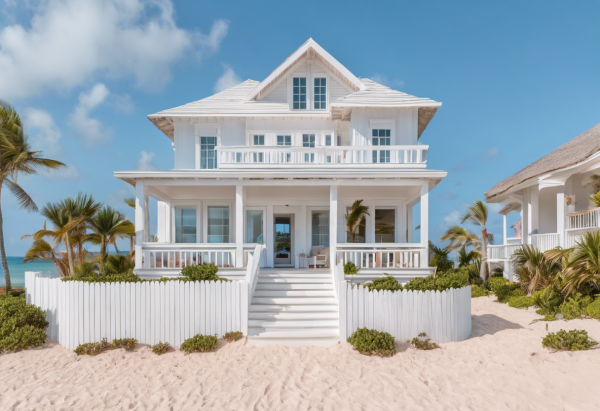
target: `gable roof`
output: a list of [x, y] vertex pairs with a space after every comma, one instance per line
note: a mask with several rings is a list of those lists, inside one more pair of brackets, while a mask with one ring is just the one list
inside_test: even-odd
[[586, 131], [520, 171], [496, 184], [494, 187], [485, 193], [487, 202], [506, 192], [513, 187], [526, 181], [550, 172], [558, 170], [575, 165], [585, 160], [600, 150], [600, 124], [597, 125]]
[[249, 94], [247, 98], [251, 100], [258, 98], [262, 93], [273, 85], [286, 75], [291, 68], [298, 62], [307, 57], [317, 59], [330, 70], [352, 90], [357, 91], [365, 88], [364, 84], [345, 67], [310, 37], [306, 42], [295, 51], [264, 80], [253, 89]]

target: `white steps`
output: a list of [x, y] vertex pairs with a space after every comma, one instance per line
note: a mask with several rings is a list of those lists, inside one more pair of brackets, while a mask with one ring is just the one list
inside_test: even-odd
[[271, 269], [261, 270], [249, 310], [248, 333], [248, 340], [250, 344], [257, 345], [272, 344], [295, 345], [333, 345], [339, 341], [339, 305], [335, 293], [332, 276], [329, 270], [320, 269], [318, 270]]

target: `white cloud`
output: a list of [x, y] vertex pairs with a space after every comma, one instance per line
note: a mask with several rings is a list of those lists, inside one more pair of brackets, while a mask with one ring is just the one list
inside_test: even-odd
[[109, 194], [109, 202], [112, 206], [122, 210], [131, 210], [131, 208], [125, 204], [125, 199], [130, 197], [135, 196], [135, 191], [133, 187], [128, 184], [124, 184], [122, 189], [113, 194]]
[[498, 203], [490, 203], [488, 204], [487, 205], [488, 211], [495, 215], [504, 207], [502, 204]]
[[395, 87], [404, 87], [405, 84], [404, 81], [395, 79], [393, 80], [388, 79], [388, 77], [384, 75], [376, 73], [376, 74], [372, 75], [370, 79], [376, 82], [381, 84], [392, 88]]
[[134, 78], [138, 86], [147, 89], [160, 89], [171, 77], [172, 66], [186, 57], [192, 55], [198, 58], [217, 51], [228, 30], [229, 22], [222, 20], [215, 20], [209, 34], [184, 29], [177, 26], [172, 1], [118, 0], [83, 1], [79, 0], [48, 0], [35, 3], [30, 21], [5, 26], [0, 32], [0, 94], [5, 99], [29, 97], [50, 90], [66, 91], [86, 83], [91, 78]]
[[120, 112], [126, 113], [130, 113], [135, 109], [135, 105], [130, 95], [128, 94], [119, 95], [113, 94], [111, 97], [111, 102], [115, 109]]
[[217, 93], [242, 83], [242, 79], [237, 75], [231, 66], [224, 64], [223, 65], [224, 72], [218, 79], [213, 89], [215, 93]]
[[155, 156], [155, 153], [143, 151], [141, 151], [141, 155], [139, 160], [138, 161], [138, 170], [145, 171], [149, 171], [156, 170], [156, 167], [152, 164], [152, 160]]
[[498, 148], [491, 148], [477, 158], [481, 161], [485, 161], [490, 159], [498, 155]]
[[68, 165], [56, 170], [40, 169], [39, 174], [48, 179], [59, 179], [74, 180], [79, 178], [80, 176], [79, 172], [76, 166], [72, 165]]
[[461, 216], [459, 212], [460, 211], [454, 210], [444, 218], [444, 221], [449, 225], [455, 225], [459, 223]]
[[101, 83], [97, 83], [88, 93], [82, 92], [79, 97], [79, 102], [75, 107], [74, 111], [69, 115], [69, 124], [75, 131], [78, 134], [84, 138], [88, 147], [96, 143], [108, 140], [112, 137], [112, 130], [101, 123], [99, 120], [89, 117], [89, 113], [95, 108], [106, 100], [110, 93], [107, 87]]
[[[24, 118], [27, 131], [30, 136], [33, 151], [42, 151], [46, 155], [55, 155], [60, 153], [61, 149], [59, 142], [61, 138], [61, 132], [55, 124], [52, 117], [47, 111], [30, 107], [25, 109], [25, 114]], [[31, 133], [32, 130], [36, 132]]]

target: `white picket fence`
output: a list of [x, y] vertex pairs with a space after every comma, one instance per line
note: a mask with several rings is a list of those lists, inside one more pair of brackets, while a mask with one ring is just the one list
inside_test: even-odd
[[471, 287], [467, 286], [459, 289], [450, 289], [442, 292], [434, 291], [375, 291], [371, 292], [362, 286], [354, 286], [344, 281], [339, 283], [340, 323], [340, 339], [345, 340], [355, 331], [359, 328], [368, 328], [388, 332], [400, 341], [405, 341], [413, 338], [424, 331], [433, 341], [440, 343], [466, 340], [471, 335]]
[[38, 272], [25, 272], [25, 282], [27, 303], [36, 305], [44, 311], [50, 324], [46, 333], [51, 339], [68, 348], [75, 349], [79, 344], [99, 341], [103, 339], [134, 338], [141, 344], [153, 345], [159, 342], [167, 342], [176, 349], [186, 339], [198, 334], [223, 336], [228, 331], [241, 331], [247, 336], [248, 310], [248, 285], [247, 281], [221, 282], [182, 282], [178, 281], [131, 283], [106, 283], [64, 282], [56, 278], [48, 278]]

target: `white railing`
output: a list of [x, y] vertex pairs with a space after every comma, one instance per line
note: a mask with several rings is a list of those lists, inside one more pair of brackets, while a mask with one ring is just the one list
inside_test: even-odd
[[241, 331], [247, 336], [248, 318], [248, 283], [244, 281], [222, 282], [183, 282], [177, 281], [125, 283], [89, 283], [77, 281], [64, 282], [59, 279], [43, 278], [42, 273], [25, 272], [26, 303], [37, 305], [44, 311], [49, 325], [47, 332], [51, 339], [68, 348], [74, 349], [80, 344], [99, 341], [103, 339], [136, 338], [140, 344], [155, 344], [166, 341], [176, 349], [186, 339], [198, 334], [222, 336], [229, 331]]
[[360, 285], [354, 286], [346, 282], [340, 282], [340, 340], [345, 341], [358, 328], [367, 328], [390, 333], [398, 340], [403, 341], [409, 340], [424, 332], [435, 342], [442, 343], [466, 340], [471, 335], [471, 287], [467, 286], [459, 289], [450, 289], [442, 292], [434, 291], [370, 291]]
[[488, 260], [509, 260], [514, 252], [523, 246], [520, 244], [514, 244], [512, 245], [487, 245]]
[[419, 244], [354, 244], [337, 244], [337, 257], [336, 261], [343, 265], [349, 262], [353, 263], [359, 268], [418, 268], [427, 266], [427, 262], [421, 258], [426, 249]]
[[560, 246], [560, 234], [556, 233], [548, 233], [546, 234], [536, 234], [530, 236], [530, 242], [532, 246], [538, 249], [543, 252], [553, 249]]
[[522, 238], [518, 237], [514, 237], [510, 238], [507, 238], [506, 241], [508, 245], [518, 245], [522, 244]]
[[248, 259], [246, 275], [246, 281], [249, 285], [249, 292], [248, 301], [251, 302], [252, 296], [254, 293], [258, 279], [260, 270], [260, 261], [262, 252], [266, 246], [257, 244], [255, 250], [253, 254], [248, 256]]
[[574, 230], [592, 228], [600, 228], [600, 208], [595, 208], [593, 209], [587, 210], [579, 212], [567, 214], [566, 219], [566, 230]]
[[[236, 244], [232, 243], [222, 243], [218, 244], [210, 243], [192, 243], [188, 244], [182, 243], [143, 243], [144, 265], [144, 269], [180, 269], [186, 266], [207, 263], [211, 263], [222, 268], [236, 266]], [[254, 252], [255, 249], [254, 244], [243, 244], [244, 260]], [[241, 266], [246, 265], [244, 261]]]
[[425, 168], [429, 146], [425, 145], [400, 145], [396, 146], [331, 146], [310, 148], [290, 146], [222, 146], [216, 147], [218, 154], [218, 168], [224, 168], [238, 164], [261, 166], [270, 165], [280, 166], [291, 165], [301, 165], [360, 164], [368, 164], [379, 163], [421, 165]]

